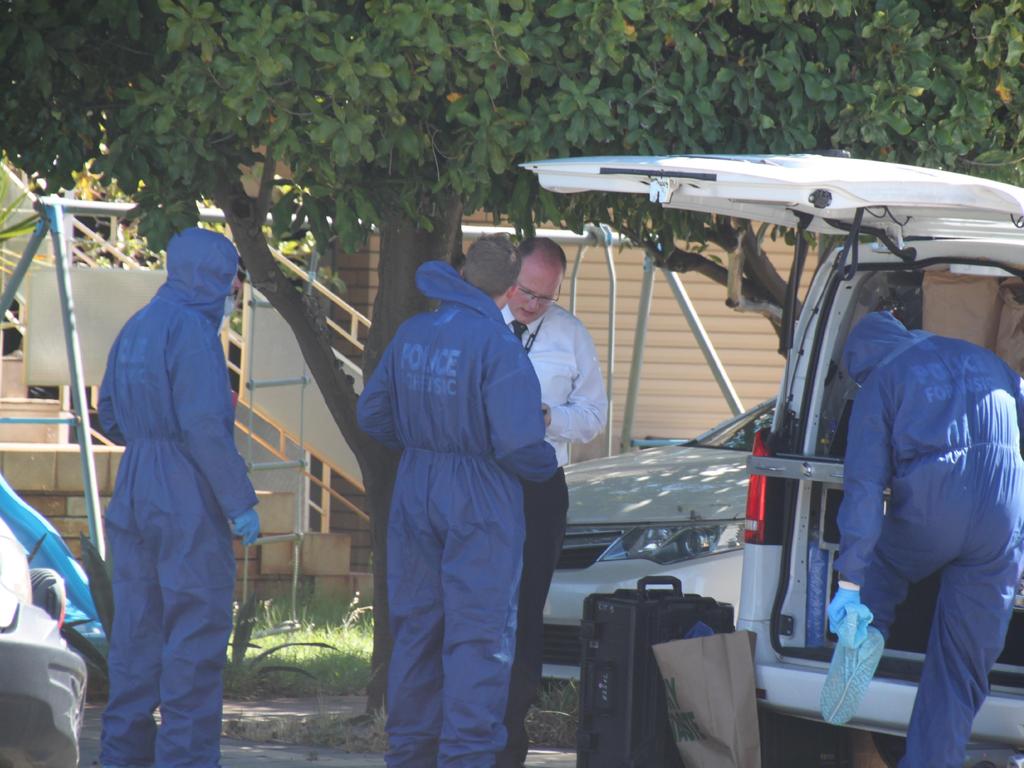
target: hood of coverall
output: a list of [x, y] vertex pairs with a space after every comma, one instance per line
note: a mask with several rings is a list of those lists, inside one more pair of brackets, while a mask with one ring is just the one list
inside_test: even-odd
[[906, 344], [913, 338], [913, 334], [895, 317], [890, 312], [872, 312], [859, 321], [848, 336], [842, 358], [843, 366], [858, 384], [863, 384], [872, 371], [895, 350]]
[[416, 273], [416, 285], [423, 294], [430, 298], [465, 305], [504, 325], [503, 317], [494, 300], [482, 291], [468, 282], [449, 264], [438, 261], [430, 261], [420, 266]]
[[194, 307], [215, 324], [219, 324], [224, 312], [224, 299], [230, 294], [233, 280], [237, 272], [239, 257], [234, 245], [223, 235], [208, 230], [189, 228], [175, 235], [170, 241], [167, 251], [167, 263], [168, 279], [157, 295], [179, 304]]

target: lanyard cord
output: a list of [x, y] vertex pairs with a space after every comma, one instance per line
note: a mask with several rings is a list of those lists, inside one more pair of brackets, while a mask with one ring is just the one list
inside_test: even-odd
[[542, 318], [536, 329], [529, 335], [524, 345], [525, 352], [529, 355], [536, 338], [540, 331], [544, 321], [544, 318]]

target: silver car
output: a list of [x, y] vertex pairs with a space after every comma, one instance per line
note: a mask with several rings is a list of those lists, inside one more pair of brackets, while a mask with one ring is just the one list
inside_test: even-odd
[[748, 476], [746, 465], [757, 431], [771, 425], [775, 401], [768, 401], [731, 419], [692, 440], [575, 464], [565, 468], [570, 500], [565, 541], [544, 610], [544, 675], [550, 677], [578, 677], [580, 656], [579, 628], [584, 598], [591, 593], [608, 593], [620, 588], [634, 588], [640, 578], [659, 574], [679, 578], [684, 592], [702, 594], [736, 606], [739, 602]]
[[76, 768], [79, 759], [78, 740], [81, 727], [87, 669], [81, 658], [67, 647], [60, 633], [63, 605], [63, 584], [58, 585], [59, 600], [47, 600], [49, 611], [33, 603], [33, 590], [54, 591], [46, 579], [54, 577], [51, 571], [30, 572], [24, 550], [7, 525], [0, 518], [0, 766], [7, 768]]

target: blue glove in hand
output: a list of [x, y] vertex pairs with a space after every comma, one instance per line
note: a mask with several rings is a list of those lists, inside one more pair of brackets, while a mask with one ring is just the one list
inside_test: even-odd
[[829, 618], [829, 625], [831, 632], [838, 635], [848, 608], [852, 606], [860, 605], [860, 591], [846, 588], [840, 587], [833, 598], [828, 607], [827, 611]]
[[255, 509], [249, 509], [232, 520], [232, 526], [234, 534], [242, 538], [243, 543], [247, 546], [252, 544], [259, 538], [260, 532], [260, 522], [259, 517]]

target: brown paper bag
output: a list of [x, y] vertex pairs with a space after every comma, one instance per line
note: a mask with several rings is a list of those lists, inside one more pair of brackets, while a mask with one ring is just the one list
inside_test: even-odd
[[1003, 280], [999, 291], [1002, 302], [1000, 319], [994, 352], [1018, 373], [1024, 373], [1024, 280], [1016, 277]]
[[653, 650], [665, 684], [668, 719], [681, 756], [687, 768], [760, 768], [760, 749], [753, 660], [753, 650], [756, 637], [752, 632], [742, 631], [655, 644]]

